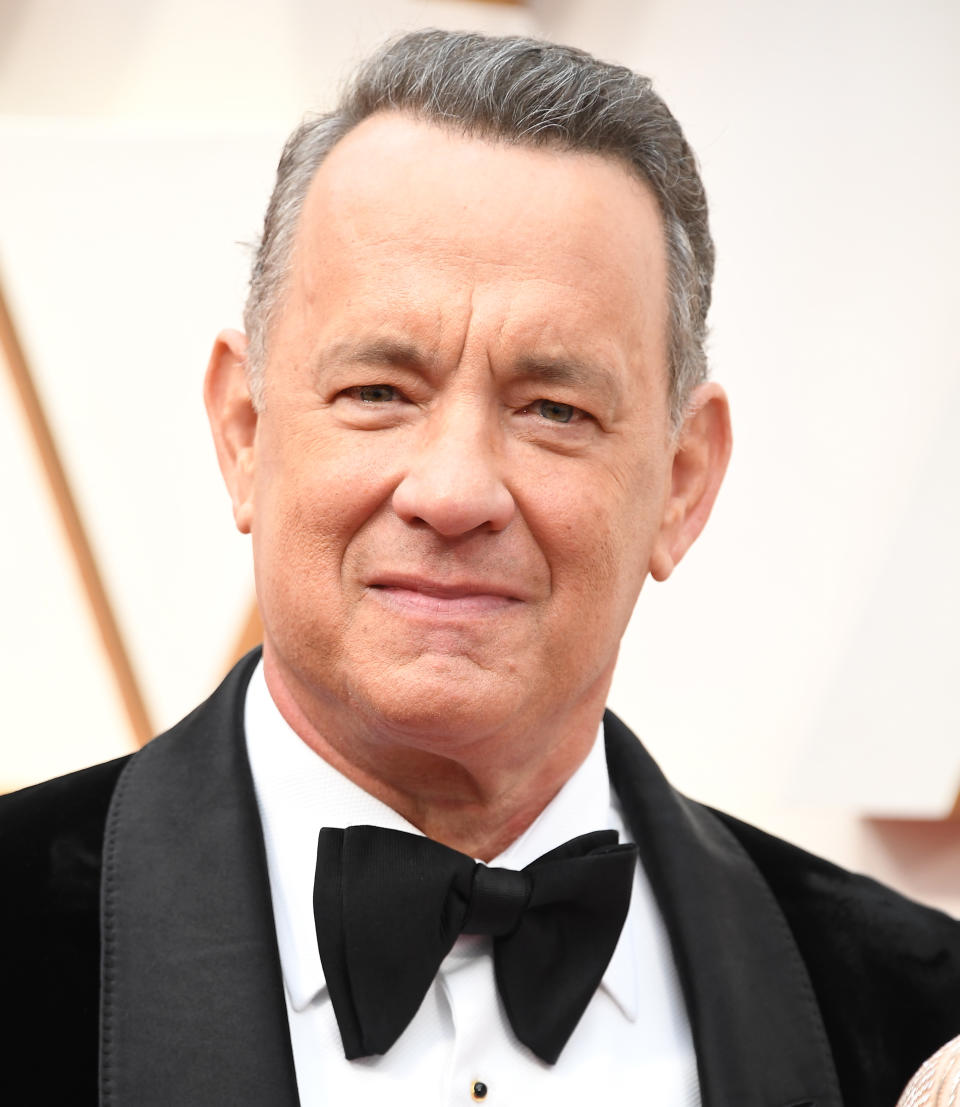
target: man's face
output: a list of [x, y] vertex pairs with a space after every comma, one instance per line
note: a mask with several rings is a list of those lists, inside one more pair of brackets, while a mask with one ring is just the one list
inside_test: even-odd
[[473, 742], [495, 732], [547, 733], [562, 720], [597, 716], [609, 685], [620, 639], [646, 574], [669, 574], [675, 450], [668, 419], [666, 262], [660, 214], [650, 191], [614, 160], [479, 141], [395, 113], [366, 120], [335, 147], [312, 183], [299, 228], [284, 303], [269, 339], [264, 403], [233, 489], [238, 525], [251, 528], [267, 662], [316, 726], [347, 718], [425, 746]]

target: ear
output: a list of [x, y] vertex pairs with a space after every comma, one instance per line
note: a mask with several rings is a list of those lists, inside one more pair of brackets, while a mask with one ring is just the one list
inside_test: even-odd
[[204, 399], [221, 471], [232, 501], [235, 524], [242, 533], [249, 533], [252, 526], [255, 449], [255, 440], [258, 418], [247, 383], [246, 370], [247, 337], [239, 331], [225, 329], [217, 337], [211, 355], [204, 383]]
[[669, 491], [661, 530], [651, 558], [650, 573], [658, 581], [665, 581], [705, 526], [725, 473], [732, 446], [732, 435], [727, 397], [719, 384], [707, 383], [697, 388], [691, 397], [683, 424], [676, 436]]

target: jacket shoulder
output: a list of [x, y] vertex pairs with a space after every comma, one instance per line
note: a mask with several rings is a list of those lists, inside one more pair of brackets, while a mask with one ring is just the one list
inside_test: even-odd
[[860, 1074], [869, 1073], [879, 1058], [899, 1058], [906, 1071], [912, 1071], [944, 1042], [960, 1033], [960, 920], [911, 900], [871, 878], [851, 872], [725, 814], [714, 812], [742, 844], [779, 902], [809, 972], [833, 1049], [845, 1101], [856, 1105], [869, 1099]]
[[5, 1044], [10, 1060], [4, 1086], [17, 1103], [96, 1103], [100, 966], [99, 902], [102, 843], [107, 814], [114, 787], [128, 758], [122, 758], [0, 797], [0, 878], [4, 890], [0, 900], [0, 974], [8, 1018]]
[[23, 881], [37, 890], [52, 891], [65, 866], [83, 856], [87, 869], [94, 853], [99, 853], [107, 812], [116, 782], [129, 757], [123, 757], [38, 784], [0, 797], [0, 866], [7, 888], [20, 890]]

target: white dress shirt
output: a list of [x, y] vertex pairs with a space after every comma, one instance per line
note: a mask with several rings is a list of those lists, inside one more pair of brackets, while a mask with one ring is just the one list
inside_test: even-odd
[[[489, 1105], [651, 1104], [657, 1107], [700, 1107], [699, 1086], [690, 1029], [666, 932], [643, 868], [638, 864], [628, 917], [603, 980], [555, 1065], [543, 1062], [515, 1039], [496, 991], [489, 936], [461, 936], [443, 963], [416, 1016], [387, 1055], [346, 1061], [317, 948], [312, 899], [319, 828], [369, 824], [420, 834], [416, 828], [317, 756], [285, 722], [267, 690], [261, 661], [250, 682], [245, 705], [246, 740], [264, 834], [272, 899], [300, 1099], [303, 1107], [326, 1105], [413, 1107], [469, 1105], [485, 1090], [482, 1102]], [[617, 829], [622, 840], [630, 840], [608, 778], [601, 734], [585, 761], [527, 831], [490, 864], [519, 869], [571, 837], [599, 829]]]

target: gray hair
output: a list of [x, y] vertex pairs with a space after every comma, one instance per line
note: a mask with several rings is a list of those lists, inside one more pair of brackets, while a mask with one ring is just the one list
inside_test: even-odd
[[657, 197], [664, 223], [668, 261], [670, 410], [674, 428], [681, 424], [690, 392], [708, 376], [704, 343], [714, 261], [705, 193], [694, 155], [677, 122], [648, 79], [624, 67], [604, 63], [577, 49], [519, 37], [491, 38], [476, 34], [428, 30], [409, 33], [385, 45], [358, 69], [333, 112], [307, 119], [289, 138], [282, 154], [253, 269], [244, 318], [249, 339], [248, 370], [251, 393], [258, 410], [263, 404], [263, 377], [267, 340], [286, 288], [293, 244], [305, 198], [318, 167], [337, 142], [367, 117], [389, 109], [456, 129], [464, 135], [595, 154], [620, 160], [650, 187]]

